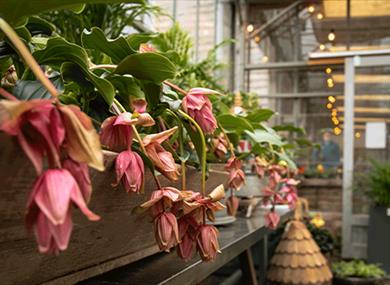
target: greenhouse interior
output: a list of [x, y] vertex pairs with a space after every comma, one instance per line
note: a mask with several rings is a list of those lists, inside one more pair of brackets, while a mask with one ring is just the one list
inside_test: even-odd
[[390, 284], [390, 137], [387, 131], [390, 121], [390, 0], [0, 0], [0, 187], [3, 191], [0, 200], [1, 285], [78, 285], [221, 284], [317, 285], [322, 284], [349, 285]]

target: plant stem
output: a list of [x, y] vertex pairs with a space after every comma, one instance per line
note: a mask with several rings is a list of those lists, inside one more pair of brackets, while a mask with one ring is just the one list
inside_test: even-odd
[[99, 65], [93, 65], [88, 68], [91, 70], [102, 68], [103, 70], [103, 68], [106, 69], [116, 69], [117, 67], [117, 65], [106, 64], [103, 64]]
[[193, 124], [199, 133], [201, 139], [202, 147], [202, 157], [200, 158], [202, 170], [201, 193], [202, 192], [203, 197], [206, 197], [206, 142], [205, 137], [202, 130], [195, 120], [183, 111], [182, 110], [178, 110], [179, 113]]
[[218, 125], [221, 130], [221, 131], [223, 134], [227, 142], [228, 146], [231, 156], [231, 157], [235, 157], [234, 149], [232, 144], [231, 144], [230, 140], [222, 126], [219, 123]]
[[0, 17], [0, 28], [10, 40], [30, 68], [37, 78], [53, 97], [58, 97], [58, 92], [56, 88], [52, 83], [46, 76], [25, 45], [20, 39], [16, 32], [12, 28], [5, 20]]
[[166, 80], [163, 83], [168, 86], [183, 94], [183, 95], [187, 95], [187, 92], [176, 85]]

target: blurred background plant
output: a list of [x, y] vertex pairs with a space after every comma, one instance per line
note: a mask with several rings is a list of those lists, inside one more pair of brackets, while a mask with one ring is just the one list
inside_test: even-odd
[[368, 264], [361, 260], [354, 260], [350, 261], [344, 261], [336, 262], [332, 264], [332, 270], [335, 276], [339, 278], [355, 277], [366, 278], [380, 278], [385, 276], [386, 272], [377, 265], [373, 264]]

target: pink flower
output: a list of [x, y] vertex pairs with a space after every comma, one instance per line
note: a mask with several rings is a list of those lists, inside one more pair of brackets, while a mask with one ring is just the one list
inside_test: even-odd
[[220, 252], [219, 248], [218, 237], [218, 231], [214, 226], [210, 225], [201, 225], [198, 229], [198, 233], [196, 238], [197, 244], [197, 248], [201, 257], [203, 261], [211, 261], [215, 260], [216, 257], [218, 252]]
[[91, 200], [90, 199], [92, 192], [92, 188], [88, 167], [85, 163], [82, 163], [76, 162], [71, 159], [66, 159], [62, 164], [64, 169], [66, 169], [72, 174], [76, 181], [84, 198], [87, 203]]
[[141, 113], [139, 114], [145, 113], [147, 108], [147, 104], [146, 100], [142, 99], [136, 99], [131, 101], [131, 104], [133, 108], [134, 112]]
[[263, 178], [265, 174], [268, 163], [263, 159], [257, 156], [255, 160], [255, 168], [256, 174], [257, 174], [259, 178]]
[[137, 119], [132, 119], [131, 114], [126, 112], [121, 114], [118, 116], [113, 116], [106, 119], [102, 124], [100, 134], [100, 140], [102, 144], [106, 146], [110, 149], [116, 151], [128, 150], [131, 147], [133, 135], [133, 131], [131, 125], [137, 121]]
[[273, 210], [271, 210], [271, 211], [267, 213], [265, 217], [265, 221], [266, 227], [267, 227], [274, 230], [276, 229], [278, 225], [280, 220], [280, 216]]
[[157, 216], [154, 221], [155, 229], [155, 237], [160, 250], [163, 250], [169, 252], [170, 249], [178, 244], [180, 240], [179, 235], [178, 226], [176, 217], [170, 212], [164, 212]]
[[181, 192], [175, 188], [171, 187], [163, 187], [163, 188], [152, 192], [150, 199], [141, 205], [139, 206], [142, 208], [146, 209], [151, 208], [152, 214], [152, 216], [156, 216], [162, 212], [167, 208], [171, 208], [173, 204], [174, 203], [180, 201], [181, 197]]
[[268, 185], [270, 188], [275, 189], [280, 182], [282, 181], [282, 176], [281, 178], [280, 171], [281, 171], [279, 167], [271, 166], [268, 170], [269, 174]]
[[171, 153], [166, 150], [160, 145], [167, 139], [176, 131], [177, 127], [175, 127], [168, 130], [155, 134], [144, 136], [143, 141], [148, 157], [152, 162], [158, 171], [160, 172], [170, 180], [175, 181], [178, 179], [179, 173], [178, 168]]
[[231, 195], [226, 201], [227, 211], [230, 216], [236, 216], [239, 206], [240, 199], [235, 196]]
[[199, 125], [202, 129], [205, 134], [213, 134], [217, 126], [217, 122], [212, 112], [212, 105], [207, 95], [214, 94], [218, 94], [218, 92], [209, 89], [203, 88], [192, 88], [182, 100], [182, 104], [184, 111], [194, 119]]
[[194, 252], [193, 250], [194, 246], [194, 240], [196, 231], [198, 227], [198, 225], [193, 217], [189, 215], [183, 217], [178, 220], [179, 233], [179, 237], [181, 241], [178, 245], [177, 248], [177, 253], [179, 257], [185, 261], [189, 261], [192, 257]]
[[215, 154], [218, 158], [222, 158], [225, 157], [225, 156], [228, 151], [227, 146], [228, 148], [228, 143], [225, 138], [223, 134], [221, 133], [217, 138], [213, 138], [213, 140], [212, 141], [214, 146], [214, 150], [213, 150]]
[[127, 192], [134, 192], [139, 193], [143, 187], [144, 175], [144, 165], [141, 157], [137, 153], [130, 150], [121, 152], [117, 157], [115, 164], [117, 180], [114, 186], [117, 186], [121, 180], [123, 186]]
[[68, 244], [72, 225], [70, 214], [70, 206], [73, 201], [89, 220], [96, 221], [101, 218], [88, 209], [78, 185], [76, 181], [68, 170], [64, 169], [49, 169], [39, 176], [34, 185], [28, 201], [27, 208], [26, 222], [29, 229], [34, 228], [40, 251], [47, 253], [66, 249]]
[[242, 163], [239, 159], [235, 157], [231, 157], [225, 165], [225, 170], [229, 171], [229, 179], [228, 183], [229, 187], [238, 190], [245, 184], [245, 174], [241, 168], [242, 167]]
[[292, 178], [288, 178], [281, 181], [285, 183], [283, 186], [282, 186], [279, 192], [283, 194], [284, 194], [284, 199], [287, 204], [289, 204], [290, 208], [294, 208], [296, 203], [298, 199], [298, 195], [297, 193], [296, 186], [301, 182]]
[[228, 170], [237, 169], [241, 169], [242, 167], [242, 162], [236, 157], [234, 156], [230, 158], [229, 159], [225, 165], [225, 170], [230, 171]]
[[194, 251], [194, 241], [188, 233], [185, 233], [181, 239], [181, 242], [178, 244], [177, 249], [177, 253], [180, 258], [185, 261], [188, 261], [192, 259]]

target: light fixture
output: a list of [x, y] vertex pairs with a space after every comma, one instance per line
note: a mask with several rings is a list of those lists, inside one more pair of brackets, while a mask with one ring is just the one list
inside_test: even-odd
[[333, 117], [332, 120], [333, 124], [337, 126], [337, 124], [338, 126], [340, 122], [339, 121], [336, 117]]
[[335, 127], [333, 130], [335, 135], [337, 136], [341, 134], [342, 130], [338, 127]]
[[333, 107], [332, 103], [327, 103], [326, 107], [328, 108], [326, 109], [332, 109]]
[[328, 99], [330, 103], [335, 103], [336, 102], [336, 98], [335, 97], [331, 95], [332, 96], [328, 96]]
[[326, 47], [324, 44], [320, 44], [319, 47], [320, 50], [323, 51], [327, 48]]
[[315, 7], [312, 5], [307, 8], [307, 9], [309, 13], [313, 13], [315, 11]]
[[254, 26], [251, 24], [247, 25], [247, 27], [246, 29], [248, 30], [246, 31], [250, 33], [254, 31]]
[[360, 132], [356, 132], [355, 135], [355, 136], [358, 140], [361, 136], [361, 133]]
[[327, 74], [331, 74], [332, 73], [332, 69], [329, 67], [328, 66], [325, 70], [325, 71]]
[[254, 37], [254, 40], [256, 43], [260, 43], [261, 39], [261, 37], [257, 35], [257, 36]]
[[265, 63], [269, 61], [269, 60], [268, 56], [263, 56], [262, 61]]
[[335, 108], [333, 109], [332, 110], [331, 115], [334, 117], [338, 116], [337, 115], [337, 109]]
[[330, 33], [328, 35], [328, 39], [331, 43], [332, 42], [334, 41], [336, 37], [334, 29], [331, 29]]
[[320, 20], [321, 20], [325, 17], [324, 16], [322, 13], [318, 13], [317, 15], [317, 19]]

